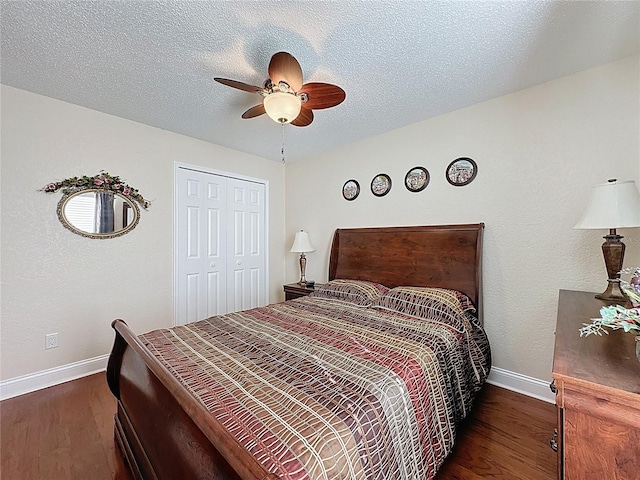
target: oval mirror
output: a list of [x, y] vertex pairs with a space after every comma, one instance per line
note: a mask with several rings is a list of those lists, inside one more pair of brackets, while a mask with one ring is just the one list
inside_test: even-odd
[[102, 189], [84, 189], [62, 197], [58, 205], [57, 211], [60, 222], [67, 228], [77, 234], [85, 237], [103, 239], [116, 237], [127, 233], [137, 225], [140, 217], [139, 207], [132, 201], [119, 193]]

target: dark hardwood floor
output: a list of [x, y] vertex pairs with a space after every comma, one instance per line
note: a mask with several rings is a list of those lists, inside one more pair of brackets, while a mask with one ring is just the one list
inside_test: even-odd
[[0, 402], [0, 444], [1, 464], [0, 477], [4, 480], [91, 480], [112, 479], [127, 480], [131, 478], [114, 445], [113, 432], [113, 417], [116, 407], [116, 401], [109, 392], [104, 374], [97, 374]]
[[486, 478], [517, 480], [545, 480], [557, 478], [557, 456], [549, 445], [549, 441], [557, 424], [555, 405], [491, 385], [486, 385], [477, 397], [473, 410], [460, 427], [454, 450], [436, 476], [437, 480], [461, 479], [470, 480]]
[[[116, 404], [107, 387], [104, 373], [91, 376], [0, 402], [0, 450], [1, 464], [0, 477], [4, 480], [94, 480], [109, 479], [128, 480], [132, 478], [115, 448], [113, 438], [113, 420]], [[437, 476], [437, 480], [490, 478], [516, 480], [548, 480], [556, 477], [556, 456], [547, 443], [555, 425], [555, 409], [553, 405], [493, 386], [488, 384], [479, 395], [473, 411], [461, 427], [457, 445]]]

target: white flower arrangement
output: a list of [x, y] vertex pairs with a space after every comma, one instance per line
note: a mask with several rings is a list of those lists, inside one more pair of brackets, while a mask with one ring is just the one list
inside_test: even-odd
[[636, 335], [640, 335], [640, 267], [622, 269], [621, 274], [633, 275], [630, 283], [621, 279], [621, 289], [629, 298], [633, 306], [632, 308], [628, 308], [618, 305], [605, 306], [600, 309], [600, 318], [592, 319], [592, 323], [586, 324], [579, 330], [581, 337], [593, 334], [599, 335], [608, 334], [607, 328], [613, 330], [622, 329], [626, 332]]

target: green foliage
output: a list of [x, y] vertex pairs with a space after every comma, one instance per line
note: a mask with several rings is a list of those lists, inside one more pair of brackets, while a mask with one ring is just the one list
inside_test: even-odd
[[608, 334], [607, 328], [613, 330], [622, 329], [626, 332], [636, 335], [640, 335], [640, 301], [640, 284], [637, 283], [640, 278], [640, 267], [622, 270], [620, 273], [634, 275], [631, 282], [621, 281], [621, 288], [631, 301], [637, 307], [633, 308], [626, 308], [620, 305], [615, 305], [602, 307], [600, 311], [600, 318], [592, 319], [592, 323], [584, 325], [579, 331], [581, 337], [593, 334], [599, 335]]

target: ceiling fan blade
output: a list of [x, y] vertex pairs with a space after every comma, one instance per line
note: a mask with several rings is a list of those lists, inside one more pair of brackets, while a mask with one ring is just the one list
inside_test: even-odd
[[298, 116], [290, 124], [301, 127], [310, 125], [314, 119], [314, 115], [312, 111], [304, 106], [302, 106], [301, 110]]
[[242, 118], [244, 119], [248, 119], [256, 117], [266, 113], [264, 106], [264, 104], [259, 104], [249, 109], [242, 114]]
[[311, 82], [302, 86], [298, 93], [306, 93], [308, 98], [307, 102], [302, 105], [308, 109], [321, 109], [333, 107], [343, 102], [346, 98], [346, 94], [343, 89], [335, 85], [317, 82]]
[[217, 77], [213, 79], [222, 84], [251, 93], [260, 93], [264, 88], [260, 87], [233, 80], [222, 78]]
[[272, 56], [268, 69], [269, 76], [273, 84], [277, 85], [280, 81], [284, 81], [290, 86], [292, 90], [297, 92], [303, 86], [303, 78], [301, 66], [293, 56], [285, 52], [279, 52]]

